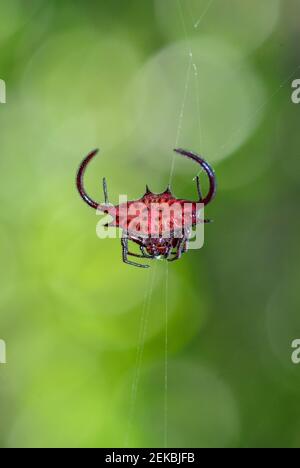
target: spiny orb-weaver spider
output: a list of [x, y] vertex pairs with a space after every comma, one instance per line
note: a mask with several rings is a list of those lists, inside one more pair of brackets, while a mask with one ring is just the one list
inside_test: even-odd
[[[134, 262], [128, 259], [129, 256], [140, 258], [153, 259], [165, 258], [168, 262], [180, 259], [183, 253], [187, 252], [190, 230], [200, 223], [208, 223], [209, 220], [200, 218], [199, 213], [200, 207], [206, 206], [214, 198], [216, 191], [216, 184], [215, 173], [209, 164], [197, 154], [181, 149], [175, 149], [174, 151], [185, 157], [190, 158], [200, 165], [207, 175], [209, 180], [209, 187], [207, 195], [203, 198], [198, 175], [196, 179], [198, 201], [191, 201], [174, 197], [169, 185], [165, 191], [159, 194], [152, 193], [146, 185], [146, 192], [140, 199], [126, 202], [115, 206], [109, 203], [106, 180], [103, 178], [104, 204], [98, 203], [91, 199], [85, 190], [83, 181], [86, 168], [99, 151], [97, 150], [91, 151], [81, 164], [77, 176], [77, 188], [82, 199], [91, 207], [111, 216], [112, 220], [106, 226], [120, 227], [123, 231], [121, 242], [123, 261], [127, 264], [147, 269], [149, 265]], [[129, 240], [139, 245], [141, 254], [129, 252], [128, 244]]]

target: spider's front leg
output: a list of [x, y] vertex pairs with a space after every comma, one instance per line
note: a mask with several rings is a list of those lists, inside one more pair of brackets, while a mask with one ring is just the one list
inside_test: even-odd
[[123, 262], [127, 264], [141, 268], [149, 268], [149, 265], [145, 265], [130, 261], [128, 258], [128, 255], [138, 256], [137, 254], [133, 254], [129, 253], [128, 246], [128, 237], [123, 235], [122, 239], [121, 240], [122, 248], [122, 252]]
[[141, 254], [139, 254], [128, 251], [128, 255], [131, 256], [139, 258], [154, 259], [154, 256], [149, 255], [146, 251], [145, 249], [145, 245], [144, 244], [143, 239], [136, 237], [132, 236], [128, 239], [137, 244], [138, 244], [141, 252]]

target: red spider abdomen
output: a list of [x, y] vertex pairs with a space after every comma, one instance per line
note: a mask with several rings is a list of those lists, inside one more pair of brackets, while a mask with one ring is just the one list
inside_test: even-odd
[[157, 195], [152, 193], [147, 194], [139, 200], [122, 204], [116, 207], [115, 225], [121, 228], [130, 234], [145, 237], [171, 237], [178, 232], [181, 233], [192, 226], [195, 222], [197, 209], [196, 203], [174, 198], [171, 193], [165, 193]]

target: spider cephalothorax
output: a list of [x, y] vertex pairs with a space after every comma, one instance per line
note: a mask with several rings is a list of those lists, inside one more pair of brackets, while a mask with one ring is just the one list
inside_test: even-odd
[[[103, 185], [105, 201], [103, 205], [92, 200], [84, 189], [83, 178], [87, 166], [96, 155], [99, 150], [94, 150], [85, 158], [80, 166], [77, 177], [77, 188], [84, 201], [93, 208], [111, 216], [112, 220], [108, 225], [121, 228], [123, 232], [122, 239], [122, 247], [123, 261], [128, 264], [146, 269], [150, 266], [130, 261], [127, 256], [151, 259], [163, 258], [169, 261], [178, 260], [188, 249], [188, 242], [191, 229], [200, 223], [208, 222], [199, 215], [202, 207], [207, 205], [215, 196], [216, 184], [214, 171], [206, 161], [194, 153], [180, 149], [175, 149], [176, 152], [197, 162], [206, 173], [209, 180], [209, 187], [207, 195], [203, 197], [201, 191], [199, 177], [196, 177], [198, 196], [198, 201], [191, 201], [183, 199], [177, 199], [172, 193], [169, 186], [165, 191], [159, 194], [152, 193], [147, 185], [145, 194], [138, 200], [130, 201], [114, 206], [108, 203], [108, 198], [106, 180], [103, 178]], [[141, 254], [131, 253], [128, 248], [129, 239], [140, 246]]]

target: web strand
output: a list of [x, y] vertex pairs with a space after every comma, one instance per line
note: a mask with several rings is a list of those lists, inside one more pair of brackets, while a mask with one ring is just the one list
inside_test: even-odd
[[198, 28], [200, 24], [203, 20], [205, 16], [208, 12], [210, 8], [214, 2], [216, 0], [210, 0], [207, 6], [204, 11], [200, 17], [196, 22], [194, 25], [195, 30], [196, 29]]
[[132, 384], [131, 392], [129, 413], [127, 431], [125, 439], [125, 447], [128, 447], [130, 438], [133, 421], [134, 419], [137, 396], [143, 358], [146, 336], [148, 327], [149, 317], [151, 302], [155, 280], [156, 274], [156, 265], [154, 265], [152, 276], [149, 272], [148, 283], [145, 291], [142, 311], [141, 315], [139, 331], [138, 342], [136, 353], [136, 359], [134, 376]]
[[165, 303], [165, 369], [164, 392], [164, 447], [167, 448], [168, 446], [168, 316], [169, 306], [168, 302], [169, 286], [169, 265], [166, 261], [166, 280]]

